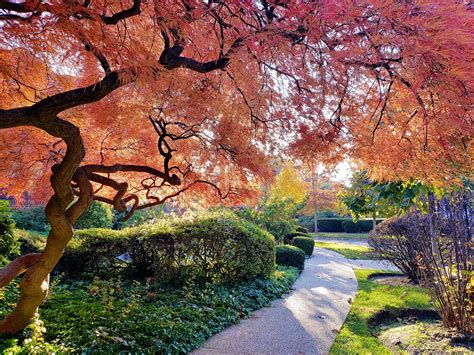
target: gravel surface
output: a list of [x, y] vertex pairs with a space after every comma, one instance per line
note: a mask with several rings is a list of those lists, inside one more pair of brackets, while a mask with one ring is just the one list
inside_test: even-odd
[[205, 354], [327, 354], [338, 331], [344, 322], [357, 289], [357, 283], [351, 262], [339, 254], [325, 249], [315, 248], [313, 256], [307, 260], [304, 271], [293, 286], [294, 290], [284, 298], [272, 302], [270, 307], [256, 311], [252, 317], [243, 320], [238, 324], [230, 327], [208, 340], [203, 346], [192, 353], [196, 355]]

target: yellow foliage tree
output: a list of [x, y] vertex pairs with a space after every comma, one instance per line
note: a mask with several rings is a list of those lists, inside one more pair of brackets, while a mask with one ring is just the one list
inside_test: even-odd
[[280, 198], [285, 199], [289, 198], [293, 199], [295, 203], [301, 203], [306, 199], [308, 192], [309, 185], [303, 179], [293, 164], [287, 163], [282, 169], [277, 176], [275, 182], [272, 186], [270, 192], [270, 198]]

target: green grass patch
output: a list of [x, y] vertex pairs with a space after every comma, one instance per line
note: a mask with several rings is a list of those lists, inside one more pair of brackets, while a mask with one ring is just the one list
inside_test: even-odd
[[358, 282], [358, 291], [348, 316], [343, 326], [339, 332], [331, 349], [329, 354], [391, 354], [391, 352], [380, 342], [378, 338], [371, 334], [368, 324], [369, 319], [379, 312], [385, 310], [420, 309], [424, 310], [432, 308], [430, 302], [430, 297], [427, 291], [421, 287], [411, 286], [395, 286], [383, 285], [367, 280], [371, 274], [381, 271], [369, 270], [355, 270], [356, 275]]
[[[40, 309], [40, 316], [47, 331], [42, 335], [41, 326], [32, 326], [17, 336], [0, 340], [0, 352], [7, 353], [31, 352], [42, 353], [49, 351], [86, 353], [93, 352], [107, 353], [130, 352], [161, 353], [187, 353], [203, 344], [208, 338], [232, 324], [238, 323], [241, 318], [249, 316], [251, 312], [267, 305], [273, 300], [283, 295], [295, 281], [299, 274], [296, 268], [278, 266], [276, 270], [269, 279], [259, 279], [233, 286], [211, 285], [200, 287], [193, 285], [177, 289], [163, 289], [149, 283], [94, 280], [93, 282], [73, 282], [53, 285], [47, 301]], [[0, 318], [10, 311], [18, 291], [15, 285], [9, 285], [3, 291], [0, 298]]]
[[321, 238], [334, 239], [360, 239], [367, 240], [368, 238], [368, 233], [345, 233], [325, 232], [320, 232], [314, 233], [314, 232], [309, 234], [313, 237]]
[[364, 246], [332, 242], [324, 242], [316, 241], [315, 246], [321, 248], [328, 249], [337, 252], [350, 259], [373, 259], [371, 248]]

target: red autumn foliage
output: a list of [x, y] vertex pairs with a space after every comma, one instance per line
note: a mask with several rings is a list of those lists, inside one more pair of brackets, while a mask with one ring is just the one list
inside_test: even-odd
[[[22, 2], [0, 1], [0, 157], [4, 163], [0, 184], [16, 195], [27, 189], [48, 202], [46, 211], [53, 229], [39, 261], [28, 267], [22, 281], [22, 293], [15, 311], [0, 323], [0, 332], [13, 332], [26, 325], [47, 293], [47, 276], [56, 264], [73, 233], [72, 224], [95, 198], [110, 203], [120, 210], [141, 208], [162, 203], [185, 192], [212, 201], [227, 196], [243, 201], [259, 181], [270, 178], [269, 154], [279, 147], [275, 137], [300, 138], [296, 145], [311, 152], [320, 145], [350, 155], [369, 167], [374, 176], [389, 178], [413, 177], [444, 182], [470, 170], [473, 52], [473, 13], [465, 3], [456, 1], [309, 1], [295, 0], [282, 1], [114, 0], [26, 0]], [[7, 273], [0, 269], [1, 285], [26, 270], [10, 266]]]

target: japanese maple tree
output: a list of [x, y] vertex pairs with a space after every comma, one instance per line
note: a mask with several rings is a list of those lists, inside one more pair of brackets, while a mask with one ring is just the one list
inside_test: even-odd
[[204, 203], [227, 196], [243, 200], [260, 180], [271, 177], [267, 162], [275, 141], [283, 133], [286, 140], [298, 139], [301, 146], [311, 151], [321, 142], [335, 144], [342, 151], [370, 165], [373, 175], [402, 178], [415, 175], [421, 179], [448, 180], [469, 169], [473, 72], [472, 10], [462, 1], [365, 0], [359, 1], [250, 0], [246, 1], [150, 0], [0, 0], [0, 55], [1, 95], [0, 114], [0, 156], [4, 164], [0, 183], [12, 195], [27, 191], [47, 202], [45, 211], [52, 228], [43, 253], [22, 256], [0, 270], [0, 288], [21, 274], [21, 293], [14, 311], [0, 322], [0, 332], [16, 332], [29, 322], [48, 292], [48, 277], [73, 235], [73, 224], [94, 199], [105, 202], [130, 215], [135, 210], [157, 205], [188, 192]]

